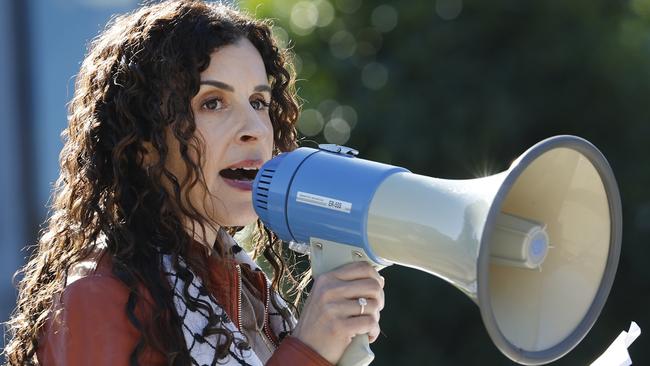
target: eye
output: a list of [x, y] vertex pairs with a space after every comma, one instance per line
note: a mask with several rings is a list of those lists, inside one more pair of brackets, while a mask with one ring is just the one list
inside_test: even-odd
[[256, 99], [251, 101], [250, 103], [252, 107], [256, 110], [264, 110], [268, 108], [269, 106], [269, 102], [266, 102], [264, 99], [260, 98], [261, 99]]
[[219, 98], [212, 98], [202, 103], [202, 108], [208, 110], [217, 110], [222, 108], [223, 107], [223, 103], [221, 99]]

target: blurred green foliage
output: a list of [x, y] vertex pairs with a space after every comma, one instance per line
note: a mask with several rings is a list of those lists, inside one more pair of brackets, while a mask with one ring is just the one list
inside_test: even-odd
[[[623, 248], [615, 283], [601, 316], [583, 342], [555, 365], [588, 365], [634, 320], [646, 331], [650, 328], [650, 250], [647, 244], [650, 223], [650, 0], [611, 1], [597, 0], [557, 0], [530, 2], [511, 0], [449, 0], [382, 2], [365, 0], [263, 1], [243, 0], [241, 6], [257, 16], [275, 18], [275, 35], [294, 49], [304, 113], [299, 126], [305, 137], [304, 144], [330, 142], [345, 144], [360, 149], [362, 157], [403, 166], [417, 173], [444, 178], [471, 178], [500, 172], [530, 145], [555, 134], [575, 134], [591, 140], [606, 155], [617, 177], [624, 207]], [[386, 279], [386, 307], [382, 314], [383, 336], [373, 345], [377, 365], [508, 365], [513, 363], [499, 353], [484, 330], [478, 309], [468, 298], [441, 280], [407, 268], [388, 268], [383, 272]], [[647, 336], [642, 335], [629, 349], [635, 365], [650, 364]]]

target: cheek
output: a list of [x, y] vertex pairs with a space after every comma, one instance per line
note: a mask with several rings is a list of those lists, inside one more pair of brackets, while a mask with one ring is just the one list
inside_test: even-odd
[[275, 138], [275, 131], [270, 119], [269, 117], [266, 122], [267, 130], [267, 139], [266, 137], [267, 145], [267, 150], [271, 151], [272, 153], [273, 148], [275, 145], [274, 136]]
[[221, 149], [223, 148], [222, 143], [206, 140], [206, 146], [204, 151], [205, 153], [203, 159], [203, 173], [205, 176], [206, 182], [209, 186], [216, 183], [219, 176], [220, 167], [223, 167], [226, 162], [224, 160], [224, 153]]
[[[197, 130], [196, 132], [200, 137], [203, 148], [204, 160], [204, 167], [208, 167], [215, 164], [211, 164], [212, 160], [222, 157], [228, 140], [233, 132], [226, 127], [226, 123], [197, 123]], [[215, 122], [223, 122], [221, 121], [212, 121]]]

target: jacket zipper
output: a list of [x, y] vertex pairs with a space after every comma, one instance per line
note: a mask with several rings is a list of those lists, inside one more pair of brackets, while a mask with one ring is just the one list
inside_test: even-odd
[[265, 305], [264, 322], [264, 326], [263, 328], [265, 332], [265, 336], [272, 345], [277, 349], [278, 345], [273, 340], [273, 338], [270, 333], [269, 315], [270, 295], [270, 285], [264, 274], [264, 280], [266, 287], [266, 298]]
[[[270, 286], [268, 281], [264, 275], [266, 287], [266, 293], [264, 317], [264, 323], [262, 336], [265, 340], [268, 347], [269, 343], [277, 350], [278, 345], [274, 341], [270, 334], [269, 315], [268, 317], [270, 298]], [[237, 296], [238, 310], [238, 329], [242, 330], [242, 274], [241, 269], [239, 264], [236, 265], [237, 272], [238, 282], [237, 280], [238, 288]]]
[[241, 275], [242, 277], [241, 269], [239, 264], [236, 265], [236, 266], [238, 281], [237, 280], [238, 285], [237, 292], [238, 314], [238, 320], [237, 318], [238, 323], [238, 325], [237, 323], [238, 329], [242, 330], [242, 282]]

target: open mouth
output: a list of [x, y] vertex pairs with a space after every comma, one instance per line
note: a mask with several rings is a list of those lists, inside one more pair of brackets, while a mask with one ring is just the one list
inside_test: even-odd
[[224, 169], [219, 172], [220, 176], [227, 179], [239, 181], [253, 181], [257, 175], [258, 169], [254, 168], [231, 168], [227, 169]]

